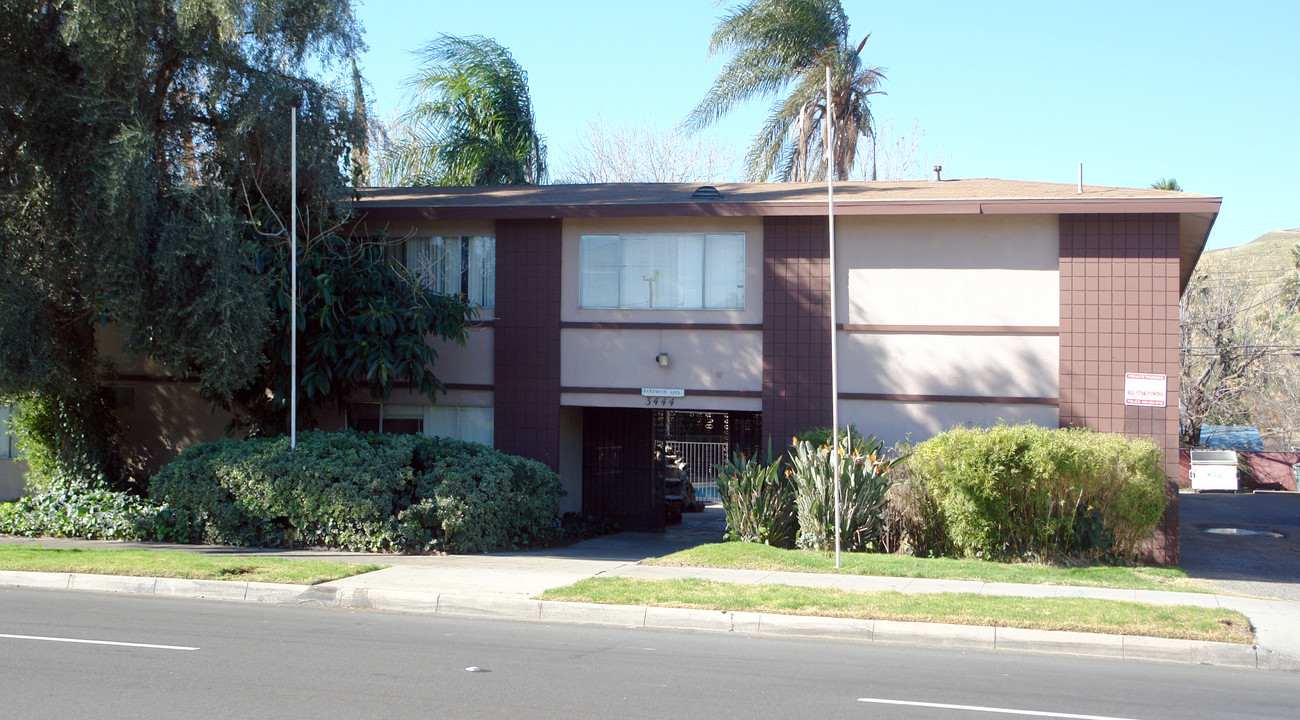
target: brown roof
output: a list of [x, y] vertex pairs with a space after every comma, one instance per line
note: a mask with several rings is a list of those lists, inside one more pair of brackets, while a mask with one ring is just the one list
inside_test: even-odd
[[[761, 215], [824, 214], [828, 195], [825, 183], [725, 183], [713, 185], [723, 197], [711, 200], [691, 197], [700, 184], [658, 183], [612, 183], [606, 184], [475, 187], [367, 188], [358, 189], [363, 209], [399, 211], [381, 213], [387, 217], [404, 216], [411, 219], [458, 218], [635, 216], [680, 215]], [[960, 179], [935, 182], [915, 181], [841, 182], [835, 185], [836, 214], [958, 214], [1094, 212], [1217, 212], [1221, 198], [1182, 192], [1085, 185], [1081, 194], [1076, 185], [987, 179]]]

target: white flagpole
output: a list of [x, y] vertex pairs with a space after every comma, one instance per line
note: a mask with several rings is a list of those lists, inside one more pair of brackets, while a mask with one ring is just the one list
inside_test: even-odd
[[296, 280], [297, 270], [296, 195], [296, 101], [291, 107], [291, 210], [289, 220], [289, 226], [291, 245], [291, 301], [290, 316], [291, 354], [290, 425], [291, 449], [296, 449], [297, 378], [296, 325], [297, 299], [297, 284]]
[[831, 70], [828, 64], [826, 71], [825, 112], [826, 129], [824, 135], [826, 154], [828, 198], [830, 301], [830, 335], [832, 402], [832, 435], [831, 458], [833, 476], [835, 555], [835, 569], [840, 569], [841, 540], [840, 535], [841, 520], [840, 461], [838, 446], [838, 380], [836, 322], [836, 287], [837, 281], [835, 259], [835, 221], [833, 184], [834, 180], [833, 158], [834, 152], [834, 121], [831, 88]]

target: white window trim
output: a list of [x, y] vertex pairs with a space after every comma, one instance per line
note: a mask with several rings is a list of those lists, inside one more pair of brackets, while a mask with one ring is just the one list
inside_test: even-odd
[[[584, 309], [645, 310], [727, 311], [744, 310], [746, 303], [746, 232], [703, 232], [699, 233], [646, 233], [592, 234], [580, 235], [579, 242], [578, 283], [578, 307]], [[699, 238], [701, 242], [701, 258], [698, 279], [701, 285], [698, 289], [693, 287], [687, 291], [699, 297], [699, 305], [670, 306], [654, 304], [653, 295], [649, 306], [625, 303], [623, 299], [626, 290], [623, 286], [623, 273], [626, 268], [625, 243], [630, 239], [658, 238], [659, 237], [688, 237]], [[715, 238], [738, 238], [740, 242], [736, 292], [737, 301], [735, 305], [721, 305], [714, 307], [708, 306], [711, 248], [710, 237]], [[587, 295], [588, 267], [586, 259], [589, 251], [595, 252], [595, 243], [614, 240], [619, 258], [614, 278], [613, 303], [595, 302]]]

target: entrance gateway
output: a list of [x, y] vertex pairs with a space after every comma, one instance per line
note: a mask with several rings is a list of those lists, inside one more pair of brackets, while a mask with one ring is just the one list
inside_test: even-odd
[[727, 462], [736, 451], [753, 458], [760, 450], [761, 413], [749, 411], [683, 411], [647, 408], [617, 408], [585, 407], [583, 411], [583, 514], [599, 519], [618, 522], [626, 530], [659, 531], [665, 527], [665, 459], [682, 461], [684, 475], [694, 486], [697, 498], [706, 502], [718, 500], [713, 465]]

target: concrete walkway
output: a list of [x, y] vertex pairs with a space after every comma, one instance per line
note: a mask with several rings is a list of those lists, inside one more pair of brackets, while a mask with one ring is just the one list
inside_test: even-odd
[[[1223, 595], [959, 581], [639, 565], [637, 561], [721, 538], [721, 512], [713, 508], [662, 534], [620, 533], [553, 550], [466, 556], [410, 556], [310, 551], [251, 550], [225, 547], [105, 542], [0, 537], [0, 542], [55, 547], [132, 547], [230, 555], [268, 555], [382, 563], [393, 567], [311, 587], [262, 583], [135, 578], [57, 573], [0, 572], [0, 585], [140, 593], [177, 597], [196, 597], [536, 620], [781, 635], [847, 638], [877, 642], [901, 642], [978, 649], [1006, 649], [1276, 669], [1300, 672], [1300, 602]], [[697, 578], [736, 583], [766, 583], [865, 591], [889, 590], [908, 593], [955, 592], [1028, 597], [1077, 597], [1228, 608], [1245, 613], [1256, 630], [1257, 646], [1126, 636], [939, 624], [804, 617], [758, 613], [596, 605], [531, 600], [544, 590], [599, 576], [651, 578]]]

